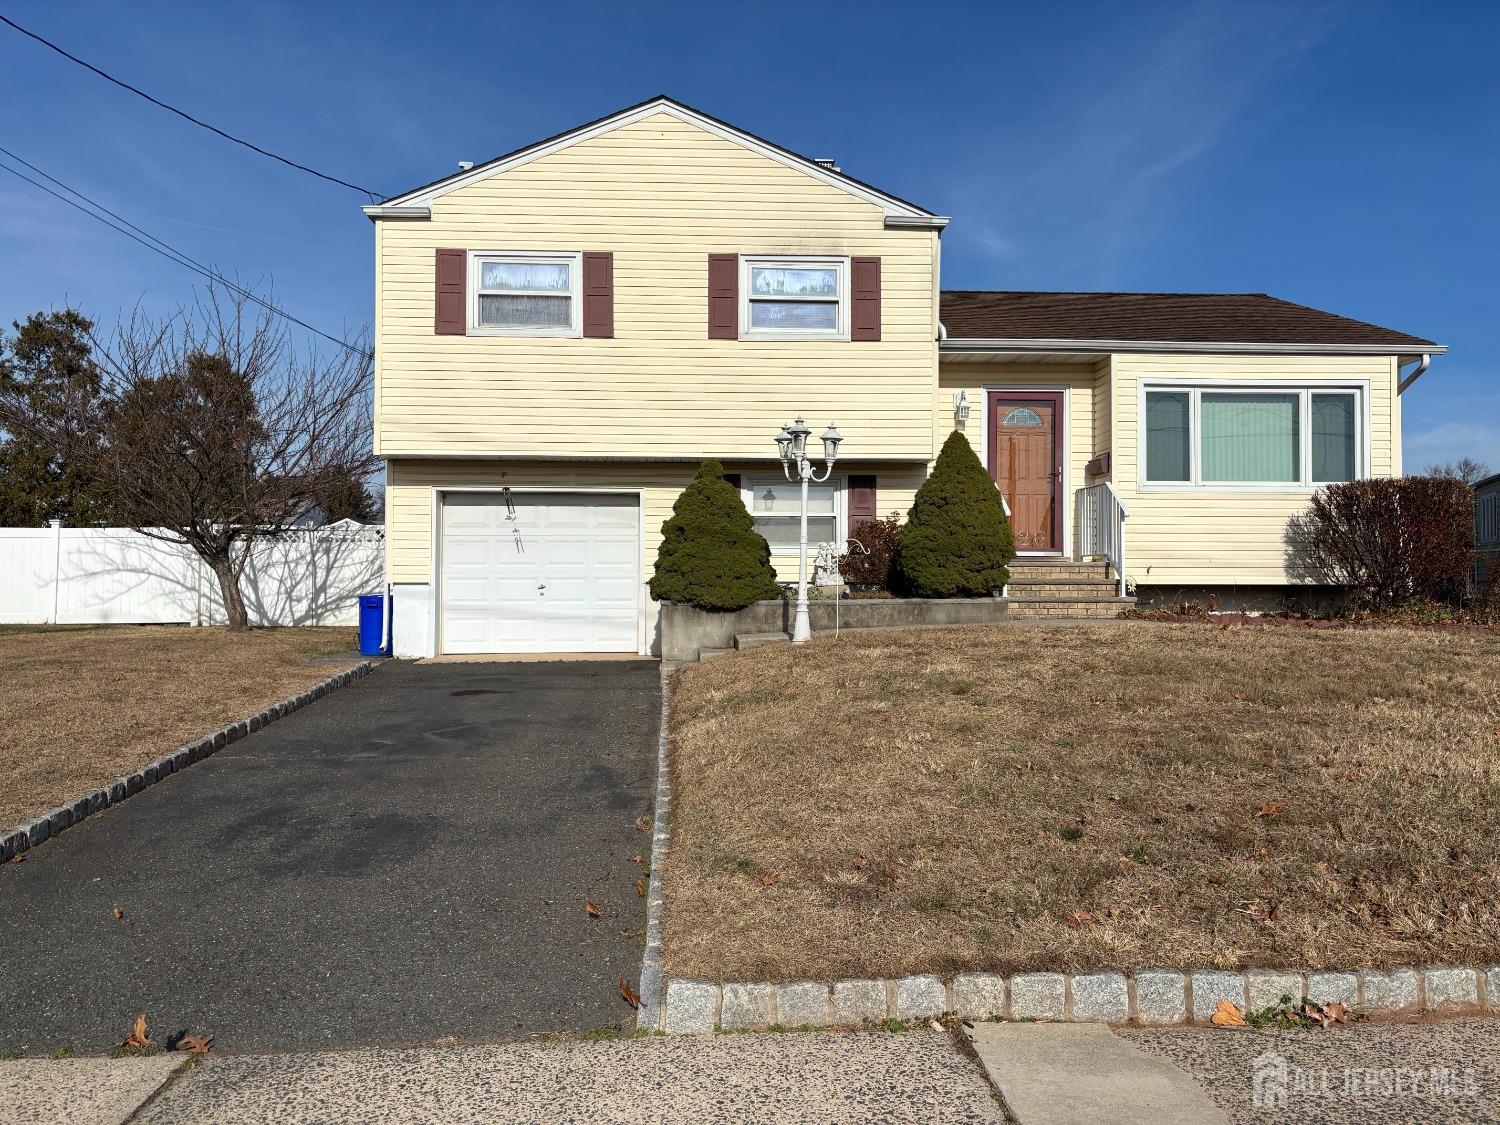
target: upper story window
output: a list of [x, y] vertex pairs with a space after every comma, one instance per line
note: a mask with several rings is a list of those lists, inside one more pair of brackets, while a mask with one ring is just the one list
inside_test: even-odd
[[742, 306], [740, 318], [741, 338], [849, 340], [849, 264], [847, 258], [740, 257]]
[[528, 252], [475, 252], [470, 255], [471, 300], [470, 333], [480, 335], [581, 336], [581, 253]]
[[1365, 443], [1362, 388], [1350, 387], [1248, 387], [1205, 385], [1148, 389], [1144, 395], [1142, 484], [1149, 486], [1223, 488], [1245, 487], [1263, 490], [1314, 488], [1322, 484], [1352, 480], [1363, 475]]

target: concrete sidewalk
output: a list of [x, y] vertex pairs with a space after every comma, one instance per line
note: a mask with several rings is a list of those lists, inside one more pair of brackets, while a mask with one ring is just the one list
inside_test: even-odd
[[0, 1061], [0, 1121], [8, 1125], [47, 1125], [64, 1121], [90, 1125], [122, 1125], [168, 1081], [172, 1074], [188, 1060], [188, 1055], [175, 1054], [137, 1059], [78, 1058], [66, 1059], [29, 1059]]

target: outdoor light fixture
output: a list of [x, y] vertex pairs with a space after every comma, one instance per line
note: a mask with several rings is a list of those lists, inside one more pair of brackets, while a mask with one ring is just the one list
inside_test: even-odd
[[955, 392], [953, 397], [955, 420], [961, 424], [969, 419], [971, 407], [966, 392], [962, 389]]
[[806, 443], [811, 431], [799, 415], [793, 424], [782, 427], [775, 439], [786, 479], [800, 483], [799, 564], [795, 613], [792, 640], [794, 644], [800, 644], [809, 639], [811, 632], [807, 596], [807, 535], [809, 482], [822, 483], [830, 476], [842, 437], [832, 422], [822, 436], [825, 464], [821, 477], [817, 474], [806, 454]]

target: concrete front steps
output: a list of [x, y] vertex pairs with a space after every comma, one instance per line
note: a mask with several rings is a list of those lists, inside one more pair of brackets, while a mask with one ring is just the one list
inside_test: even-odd
[[1108, 563], [1048, 557], [1022, 556], [1014, 560], [1010, 568], [1008, 618], [1115, 618], [1122, 609], [1133, 607], [1134, 598], [1118, 597], [1118, 582]]

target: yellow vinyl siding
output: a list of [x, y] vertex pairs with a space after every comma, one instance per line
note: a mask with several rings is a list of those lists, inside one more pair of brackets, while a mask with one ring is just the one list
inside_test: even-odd
[[[882, 208], [675, 117], [659, 113], [435, 198], [430, 221], [377, 222], [377, 452], [385, 455], [762, 457], [778, 425], [801, 411], [816, 429], [837, 421], [848, 457], [925, 459], [931, 456], [931, 389], [936, 377], [935, 311], [936, 232], [885, 229]], [[433, 329], [434, 250], [438, 249], [611, 251], [614, 255], [614, 339], [435, 336]], [[882, 264], [882, 338], [879, 342], [707, 340], [707, 260], [709, 253], [880, 256]]]
[[[640, 490], [642, 501], [642, 575], [648, 582], [660, 540], [660, 531], [681, 491], [697, 472], [698, 465], [688, 463], [432, 460], [403, 459], [389, 461], [386, 493], [388, 580], [395, 583], [427, 583], [432, 580], [433, 506], [434, 488], [518, 488], [566, 491], [573, 489], [607, 489]], [[839, 464], [836, 475], [873, 474], [877, 476], [877, 506], [882, 517], [896, 509], [904, 519], [925, 472], [925, 466], [900, 464]], [[725, 469], [744, 478], [780, 475], [780, 464], [738, 465], [731, 462]], [[772, 556], [780, 581], [794, 581], [798, 567], [794, 553]]]
[[[935, 422], [934, 441], [938, 448], [955, 428], [961, 429], [982, 461], [988, 466], [987, 391], [1014, 387], [1035, 390], [1066, 390], [1067, 464], [1064, 485], [1059, 498], [1064, 510], [1065, 544], [1071, 550], [1076, 532], [1076, 490], [1084, 485], [1084, 467], [1095, 454], [1095, 388], [1099, 377], [1094, 364], [1036, 364], [959, 362], [941, 364], [934, 413]], [[972, 411], [966, 424], [954, 422], [953, 394], [961, 389], [967, 392]]]
[[1218, 380], [1294, 385], [1333, 380], [1369, 383], [1369, 431], [1370, 471], [1375, 477], [1400, 474], [1399, 419], [1395, 389], [1397, 370], [1394, 357], [1304, 357], [1167, 355], [1116, 355], [1112, 357], [1113, 480], [1131, 514], [1127, 524], [1127, 571], [1132, 582], [1153, 585], [1280, 585], [1307, 579], [1287, 566], [1285, 535], [1288, 518], [1305, 510], [1312, 490], [1260, 491], [1202, 488], [1185, 491], [1154, 491], [1140, 486], [1139, 414], [1142, 379], [1206, 383]]

